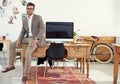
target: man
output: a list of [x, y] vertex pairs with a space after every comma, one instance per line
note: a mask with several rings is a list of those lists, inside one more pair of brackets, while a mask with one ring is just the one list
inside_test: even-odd
[[[33, 3], [29, 2], [26, 7], [27, 12], [27, 16], [24, 20], [23, 18], [23, 23], [21, 32], [19, 37], [17, 41], [13, 42], [10, 47], [10, 50], [9, 63], [7, 67], [4, 71], [1, 71], [4, 73], [9, 71], [15, 69], [14, 62], [14, 58], [15, 48], [20, 46], [22, 42], [23, 43], [28, 43], [28, 48], [27, 48], [25, 56], [26, 56], [25, 63], [25, 68], [23, 73], [23, 77], [22, 80], [25, 81], [28, 79], [28, 74], [30, 70], [31, 62], [31, 55], [34, 50], [39, 46], [41, 46], [45, 45], [45, 38], [44, 33], [45, 35], [45, 30], [42, 18], [41, 17], [41, 16], [34, 14], [33, 14], [35, 7], [35, 5]], [[24, 38], [25, 36], [26, 34], [26, 38]]]

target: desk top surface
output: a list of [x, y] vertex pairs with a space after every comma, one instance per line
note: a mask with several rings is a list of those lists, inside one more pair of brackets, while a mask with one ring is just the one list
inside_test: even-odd
[[[64, 43], [65, 46], [91, 46], [89, 44], [81, 43]], [[49, 44], [51, 43], [47, 44], [47, 45], [51, 45]]]
[[2, 40], [4, 39], [0, 39], [0, 42], [8, 41], [12, 41], [8, 39]]
[[112, 46], [116, 46], [120, 47], [120, 44], [112, 44]]
[[[73, 44], [75, 43], [64, 43], [64, 46], [67, 46], [65, 47], [70, 46], [72, 47], [75, 46], [81, 47], [79, 46], [84, 47], [90, 47], [90, 45], [89, 44], [81, 43], [77, 44], [79, 43], [75, 44], [77, 43]], [[51, 44], [49, 43], [45, 45], [43, 46], [49, 46]], [[28, 46], [28, 44], [23, 44], [23, 46]]]
[[76, 46], [89, 46], [89, 44], [79, 43], [81, 44], [76, 43], [78, 44], [74, 43], [76, 44], [70, 44], [64, 43], [64, 45], [69, 45], [73, 46], [71, 45]]

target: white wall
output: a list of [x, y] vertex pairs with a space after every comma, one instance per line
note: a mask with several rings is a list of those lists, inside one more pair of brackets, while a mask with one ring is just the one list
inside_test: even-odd
[[[120, 20], [120, 12], [118, 12], [120, 9], [120, 1], [118, 0], [26, 0], [29, 1], [35, 2], [36, 8], [35, 13], [42, 15], [44, 22], [49, 21], [73, 21], [75, 25], [75, 31], [79, 30], [81, 31], [78, 31], [79, 35], [91, 35], [104, 36], [102, 35], [110, 36], [114, 36], [119, 35], [118, 30], [120, 30], [120, 24], [119, 26]], [[4, 34], [8, 33], [11, 35], [9, 35], [12, 40], [16, 40], [20, 31], [21, 27], [21, 16], [19, 15], [17, 20], [16, 20], [14, 25], [6, 23], [7, 19], [6, 21], [5, 18], [0, 19], [0, 34]], [[18, 5], [17, 3], [17, 6], [21, 6], [20, 4]], [[21, 12], [23, 12], [22, 9]], [[19, 1], [21, 0], [17, 0]]]
[[119, 36], [120, 38], [120, 0], [116, 0], [116, 20], [117, 20], [116, 22], [117, 26], [116, 24], [117, 28], [116, 26], [117, 30], [116, 28], [117, 32], [117, 36]]

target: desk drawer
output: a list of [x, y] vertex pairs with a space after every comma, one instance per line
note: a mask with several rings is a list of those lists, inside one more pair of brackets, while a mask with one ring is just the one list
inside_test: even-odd
[[74, 48], [76, 47], [72, 48], [69, 48], [69, 53], [67, 54], [71, 57], [75, 57], [79, 58], [86, 57], [86, 53], [87, 49], [84, 47], [80, 47]]

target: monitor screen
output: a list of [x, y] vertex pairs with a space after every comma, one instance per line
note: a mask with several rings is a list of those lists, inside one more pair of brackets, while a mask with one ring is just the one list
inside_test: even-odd
[[46, 22], [46, 41], [54, 42], [59, 41], [63, 41], [61, 42], [68, 41], [72, 41], [73, 37], [74, 26], [73, 22]]

